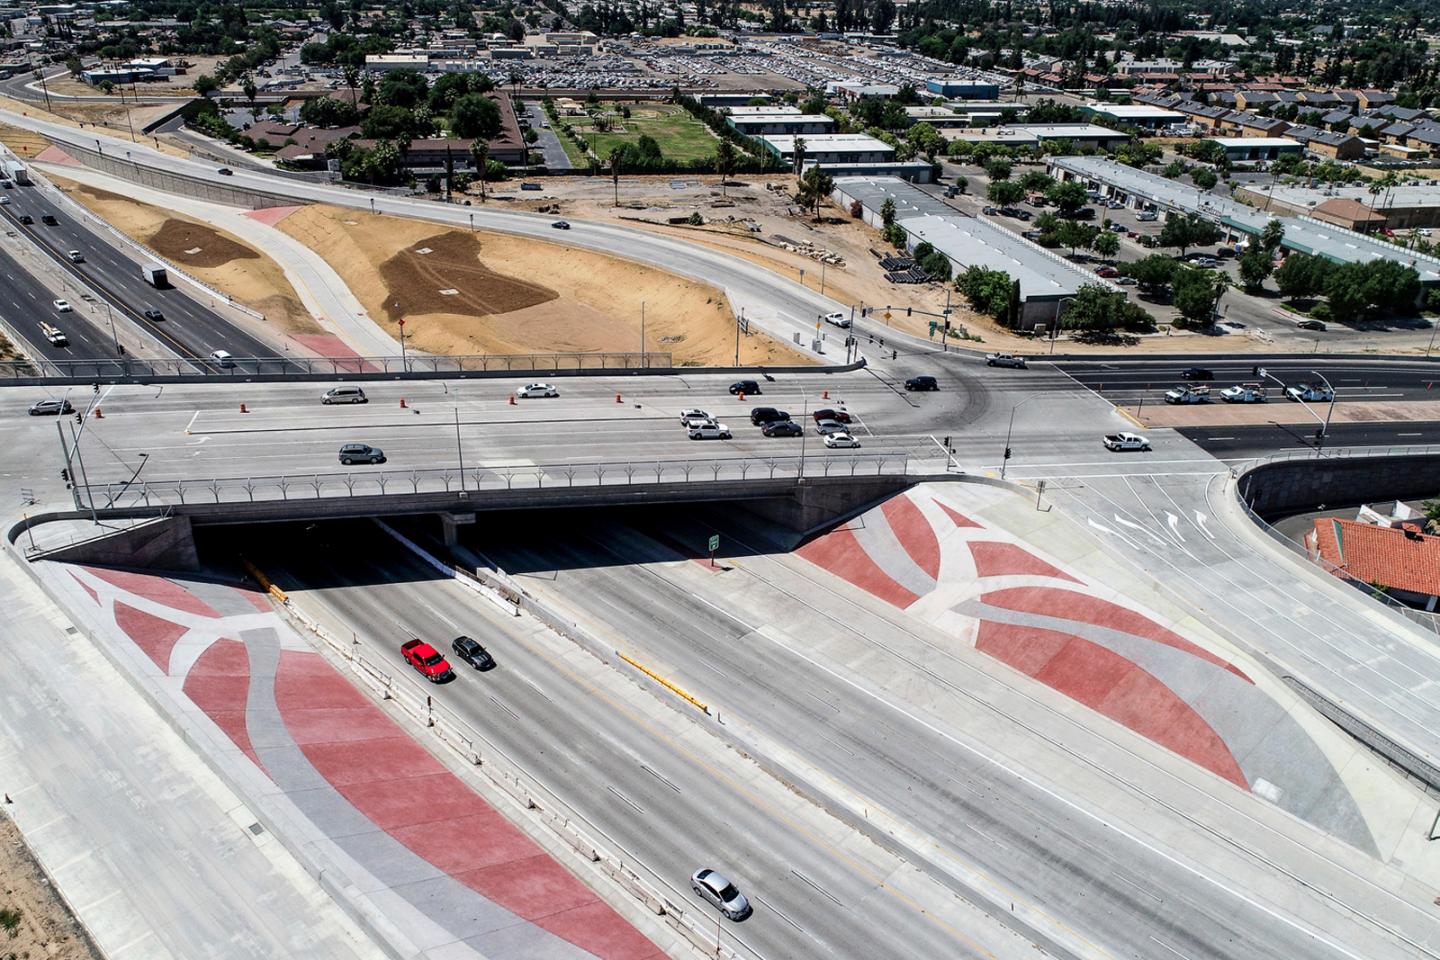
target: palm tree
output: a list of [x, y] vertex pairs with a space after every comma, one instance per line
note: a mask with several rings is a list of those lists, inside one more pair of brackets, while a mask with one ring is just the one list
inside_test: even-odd
[[254, 119], [258, 122], [259, 116], [259, 112], [256, 101], [258, 93], [258, 88], [251, 75], [248, 73], [243, 76], [242, 90], [249, 104], [249, 109]]
[[471, 151], [477, 176], [479, 180], [481, 189], [481, 202], [484, 203], [486, 198], [486, 175], [488, 164], [488, 157], [489, 149], [488, 142], [478, 137], [472, 142]]
[[727, 139], [722, 139], [716, 148], [715, 159], [716, 168], [721, 177], [722, 197], [725, 197], [726, 183], [729, 176], [734, 170], [736, 163], [736, 153], [733, 144]]
[[358, 100], [356, 92], [360, 82], [360, 70], [356, 65], [347, 63], [342, 68], [343, 81], [350, 90], [351, 96], [352, 106], [358, 106]]
[[618, 184], [622, 162], [623, 162], [624, 152], [621, 147], [617, 146], [610, 151], [608, 158], [608, 162], [610, 167], [615, 193], [615, 206], [618, 207]]
[[806, 142], [803, 137], [796, 137], [793, 144], [793, 171], [797, 177], [801, 174], [805, 152]]

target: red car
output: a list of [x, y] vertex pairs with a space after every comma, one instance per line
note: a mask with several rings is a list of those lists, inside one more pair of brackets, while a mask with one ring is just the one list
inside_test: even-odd
[[813, 419], [817, 422], [828, 419], [848, 424], [852, 422], [851, 416], [843, 410], [826, 408], [814, 411], [813, 415]]
[[1108, 266], [1103, 266], [1096, 269], [1094, 273], [1103, 278], [1112, 279], [1118, 277], [1119, 273], [1116, 268]]
[[454, 678], [454, 673], [445, 658], [433, 647], [419, 639], [413, 639], [401, 645], [400, 650], [405, 660], [428, 680], [435, 683], [448, 681]]

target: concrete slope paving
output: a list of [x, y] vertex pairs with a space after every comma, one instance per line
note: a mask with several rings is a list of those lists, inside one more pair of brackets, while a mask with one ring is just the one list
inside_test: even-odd
[[438, 958], [652, 960], [663, 952], [443, 765], [294, 633], [260, 593], [228, 585], [132, 572], [45, 563], [41, 569], [59, 598], [171, 715], [171, 720], [206, 749], [212, 760], [258, 791], [253, 802], [282, 820], [285, 843], [309, 848], [326, 870], [327, 884], [404, 954]]
[[324, 957], [336, 960], [380, 960], [384, 955], [258, 820], [245, 801], [225, 786], [99, 651], [10, 559], [0, 559], [0, 589], [6, 598], [4, 671], [0, 671], [0, 778], [12, 802], [6, 808], [60, 892], [107, 957], [117, 960], [188, 960], [199, 957], [278, 960]]

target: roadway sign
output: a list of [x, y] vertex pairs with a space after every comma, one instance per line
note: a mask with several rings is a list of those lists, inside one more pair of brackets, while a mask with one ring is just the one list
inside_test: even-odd
[[889, 321], [891, 320], [892, 316], [891, 312], [887, 310], [883, 315], [884, 320]]
[[710, 535], [708, 542], [708, 548], [710, 555], [710, 566], [714, 568], [714, 556], [719, 547], [720, 539], [718, 535]]

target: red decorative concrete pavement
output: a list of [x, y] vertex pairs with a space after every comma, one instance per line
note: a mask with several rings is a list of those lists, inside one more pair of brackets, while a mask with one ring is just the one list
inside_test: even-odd
[[81, 162], [61, 149], [52, 145], [47, 147], [35, 156], [35, 161], [67, 166], [83, 166]]
[[297, 210], [302, 208], [298, 205], [289, 205], [285, 206], [269, 207], [246, 211], [243, 216], [273, 227], [282, 221]]
[[815, 564], [824, 568], [885, 601], [903, 609], [917, 600], [918, 596], [885, 573], [863, 548], [849, 528], [842, 526], [811, 540], [796, 551], [798, 555]]
[[[512, 953], [516, 923], [523, 921], [593, 956], [607, 960], [661, 960], [663, 952], [447, 768], [317, 653], [280, 646], [274, 678], [252, 674], [252, 659], [262, 651], [231, 636], [275, 638], [285, 627], [257, 592], [207, 583], [208, 596], [226, 588], [245, 595], [245, 604], [215, 602], [245, 612], [223, 617], [180, 584], [160, 576], [86, 567], [73, 573], [76, 582], [113, 622], [164, 675], [182, 677], [184, 694], [264, 773], [261, 755], [287, 756], [292, 745], [315, 772], [362, 820], [345, 814], [352, 831], [358, 821], [387, 836], [457, 884], [465, 897], [476, 896], [474, 915], [502, 908], [510, 918], [497, 928], [454, 935], [484, 954], [487, 934], [496, 936], [495, 949]], [[254, 683], [271, 683], [281, 724], [264, 722], [266, 697], [252, 697]], [[180, 658], [172, 674], [172, 653], [182, 643], [191, 656]], [[430, 916], [439, 927], [471, 917]], [[251, 741], [254, 730], [264, 731], [264, 740]], [[330, 824], [314, 823], [323, 834]]]
[[928, 520], [910, 497], [894, 497], [882, 504], [881, 511], [904, 550], [931, 579], [938, 579], [941, 559], [938, 539]]

